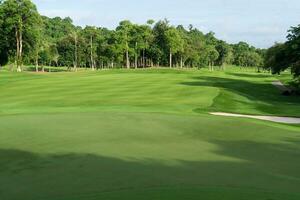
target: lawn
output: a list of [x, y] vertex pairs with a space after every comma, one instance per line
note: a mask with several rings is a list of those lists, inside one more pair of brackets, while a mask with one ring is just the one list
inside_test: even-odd
[[15, 73], [0, 71], [0, 200], [119, 200], [123, 199], [136, 200], [180, 200], [184, 199], [227, 200], [300, 200], [300, 125], [287, 125], [250, 119], [229, 118], [209, 115], [209, 111], [214, 111], [285, 116], [300, 116], [300, 98], [296, 96], [285, 97], [271, 84], [276, 78], [266, 73], [261, 74], [230, 69], [225, 72], [220, 71], [152, 69], [148, 70], [117, 70], [93, 72], [63, 73]]

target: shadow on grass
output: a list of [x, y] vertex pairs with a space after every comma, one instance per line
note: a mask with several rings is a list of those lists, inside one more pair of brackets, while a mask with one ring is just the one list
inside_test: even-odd
[[271, 74], [261, 73], [240, 73], [226, 72], [226, 74], [233, 76], [235, 76], [245, 78], [271, 78], [272, 76]]
[[220, 147], [213, 153], [235, 159], [234, 161], [213, 160], [209, 161], [177, 161], [178, 164], [170, 164], [150, 159], [138, 160], [132, 158], [125, 160], [90, 154], [41, 155], [24, 151], [0, 149], [0, 199], [11, 200], [22, 200], [26, 199], [35, 200], [61, 200], [128, 199], [150, 200], [155, 199], [198, 199], [213, 200], [217, 199], [228, 200], [236, 199], [251, 200], [295, 200], [300, 198], [299, 188], [300, 184], [300, 156], [299, 141], [291, 141], [282, 144], [260, 143], [248, 141], [211, 141]]
[[[189, 86], [200, 87], [213, 87], [220, 88], [233, 93], [240, 96], [244, 98], [240, 98], [223, 92], [222, 90], [220, 96], [216, 98], [212, 107], [214, 109], [217, 111], [226, 111], [231, 112], [239, 110], [243, 110], [243, 105], [250, 106], [261, 112], [268, 114], [291, 116], [300, 116], [300, 96], [283, 96], [280, 91], [271, 84], [271, 82], [253, 82], [244, 80], [236, 79], [202, 76], [204, 77], [195, 77], [193, 81], [189, 82], [184, 82], [180, 84]], [[199, 112], [201, 110], [195, 110]]]

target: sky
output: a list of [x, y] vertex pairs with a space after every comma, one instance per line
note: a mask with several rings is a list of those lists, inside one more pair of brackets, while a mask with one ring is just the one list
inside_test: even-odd
[[52, 17], [58, 16], [63, 17], [69, 16], [73, 19], [75, 24], [80, 26], [91, 25], [110, 28], [111, 29], [115, 28], [121, 20], [128, 20], [140, 24], [144, 23], [149, 19], [159, 20], [167, 18], [172, 25], [183, 24], [186, 28], [190, 24], [206, 33], [210, 31], [215, 32], [218, 38], [231, 43], [236, 43], [240, 41], [245, 41], [256, 47], [265, 48], [272, 46], [276, 42], [281, 42], [285, 41], [287, 31], [290, 27], [300, 24], [300, 0], [32, 0], [36, 4], [40, 13], [47, 16]]

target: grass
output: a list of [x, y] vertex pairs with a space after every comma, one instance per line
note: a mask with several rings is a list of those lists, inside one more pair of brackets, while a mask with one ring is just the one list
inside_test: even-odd
[[205, 70], [151, 70], [116, 70], [96, 72], [61, 73], [13, 73], [0, 71], [0, 199], [11, 200], [86, 200], [105, 199], [116, 200], [123, 199], [138, 200], [159, 199], [252, 200], [295, 200], [300, 198], [300, 126], [280, 124], [249, 119], [228, 118], [208, 115], [209, 111], [216, 111], [287, 116], [300, 116], [300, 98], [296, 96], [284, 97], [270, 83], [277, 78], [270, 75], [251, 72], [242, 72], [231, 68], [225, 72], [217, 71], [212, 73]]

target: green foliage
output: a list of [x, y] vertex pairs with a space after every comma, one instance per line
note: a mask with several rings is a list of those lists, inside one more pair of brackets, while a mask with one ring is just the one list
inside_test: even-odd
[[218, 55], [217, 61], [216, 61], [219, 66], [223, 66], [224, 64], [228, 63], [230, 64], [232, 60], [231, 61], [232, 57], [232, 48], [225, 42], [221, 40], [220, 42], [219, 40], [215, 47], [218, 52], [219, 57]]
[[47, 18], [49, 17], [42, 16], [43, 24], [43, 34], [44, 40], [54, 43], [58, 40], [59, 40], [65, 37], [71, 33], [75, 28], [75, 27], [71, 18], [68, 17], [63, 19], [59, 17], [51, 18]]
[[40, 17], [35, 5], [33, 4], [31, 0], [6, 0], [0, 3], [0, 15], [1, 37], [1, 42], [3, 42], [0, 48], [0, 54], [2, 58], [0, 62], [5, 63], [8, 59], [9, 55], [14, 56], [18, 66], [23, 65], [23, 54], [28, 56], [34, 48], [37, 41], [39, 28], [38, 28], [41, 22]]
[[263, 55], [259, 54], [259, 51], [253, 47], [249, 46], [248, 44], [244, 42], [240, 42], [240, 43], [233, 45], [233, 55], [234, 59], [233, 64], [238, 65], [236, 66], [251, 67], [261, 67], [263, 64]]
[[84, 28], [74, 26], [72, 18], [67, 18], [39, 16], [33, 3], [29, 0], [5, 0], [0, 5], [0, 49], [0, 64], [6, 64], [9, 60], [12, 64], [16, 60], [17, 52], [16, 39], [14, 35], [14, 27], [19, 23], [18, 19], [23, 17], [25, 19], [22, 30], [25, 39], [21, 42], [24, 47], [23, 55], [21, 60], [30, 65], [43, 65], [84, 67], [88, 67], [92, 69], [122, 67], [149, 67], [158, 66], [205, 67], [209, 65], [216, 65], [223, 66], [226, 64], [234, 64], [242, 66], [257, 66], [259, 60], [258, 56], [262, 56], [253, 53], [259, 51], [246, 43], [240, 43], [236, 45], [230, 45], [223, 41], [216, 38], [213, 32], [205, 34], [191, 25], [187, 29], [180, 25], [176, 27], [171, 26], [167, 19], [159, 21], [156, 23], [152, 20], [148, 20], [146, 24], [135, 24], [127, 20], [121, 21], [118, 27], [114, 30], [109, 30], [105, 28], [94, 27], [88, 26]]
[[291, 66], [292, 72], [296, 77], [299, 77], [300, 75], [300, 24], [296, 27], [292, 27], [289, 31], [289, 33], [287, 37], [288, 38], [287, 47], [288, 48], [287, 52], [288, 58], [289, 60], [287, 61], [290, 66]]
[[173, 60], [172, 56], [177, 53], [179, 52], [183, 52], [184, 45], [184, 41], [180, 34], [178, 30], [173, 27], [171, 27], [166, 31], [165, 31], [164, 35], [166, 43], [166, 46], [169, 51], [169, 66], [172, 67], [173, 65]]
[[278, 73], [288, 68], [288, 65], [285, 58], [286, 56], [285, 52], [286, 46], [285, 44], [275, 44], [275, 45], [268, 49], [265, 56], [264, 67], [267, 69], [272, 70], [273, 74]]
[[300, 75], [300, 25], [297, 26], [299, 27], [293, 27], [287, 32], [289, 33], [287, 37], [288, 41], [286, 43], [282, 44], [276, 44], [272, 47], [267, 50], [265, 57], [265, 67], [272, 70], [273, 73], [279, 73], [289, 68], [291, 68], [292, 73], [295, 77], [299, 77]]
[[174, 54], [178, 52], [183, 50], [183, 39], [182, 39], [180, 34], [179, 33], [175, 28], [171, 27], [165, 32], [165, 36], [166, 46], [169, 50], [170, 53]]
[[3, 3], [4, 2], [0, 1], [0, 65], [4, 65], [8, 62], [9, 56], [9, 41], [10, 43], [8, 36], [9, 36], [9, 32], [6, 28], [4, 16], [5, 14], [3, 8]]
[[59, 41], [58, 40], [57, 46], [58, 52], [60, 56], [59, 59], [59, 64], [62, 66], [66, 66], [70, 67], [73, 65], [74, 61], [74, 43], [73, 38], [72, 38], [69, 36], [64, 38]]
[[206, 49], [209, 63], [210, 66], [214, 66], [215, 61], [220, 57], [218, 56], [220, 56], [218, 51], [216, 50], [214, 46], [207, 46], [207, 51]]

